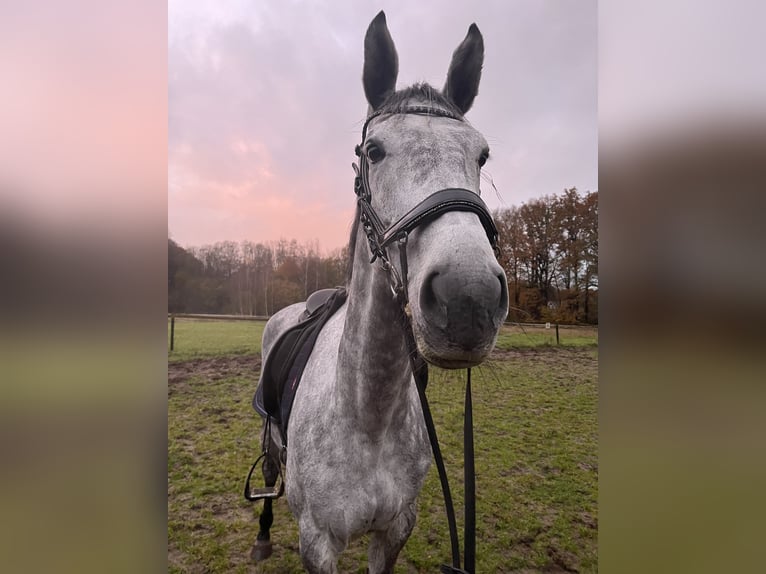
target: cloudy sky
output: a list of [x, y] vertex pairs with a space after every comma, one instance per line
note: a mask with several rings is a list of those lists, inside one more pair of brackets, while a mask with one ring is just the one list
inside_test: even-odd
[[481, 193], [491, 208], [519, 203], [574, 186], [583, 191], [597, 190], [597, 14], [595, 1], [481, 1], [473, 2], [328, 0], [324, 1], [170, 0], [168, 16], [168, 224], [170, 236], [185, 247], [228, 240], [268, 241], [283, 238], [318, 242], [324, 252], [346, 244], [354, 207], [352, 163], [366, 110], [361, 80], [363, 39], [368, 23], [383, 8], [399, 55], [399, 88], [420, 80], [442, 87], [452, 53], [475, 21], [484, 36], [486, 53], [480, 92], [467, 118], [488, 139], [493, 155], [486, 167], [500, 195], [486, 182]]

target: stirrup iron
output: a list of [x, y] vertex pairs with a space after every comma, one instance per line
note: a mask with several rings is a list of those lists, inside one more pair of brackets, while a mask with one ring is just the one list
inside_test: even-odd
[[264, 451], [256, 460], [253, 464], [248, 474], [244, 490], [244, 496], [246, 500], [255, 501], [266, 499], [276, 499], [282, 496], [284, 492], [284, 479], [282, 473], [280, 461], [275, 461], [279, 470], [278, 478], [276, 483], [273, 487], [251, 488], [250, 483], [251, 477], [259, 462], [267, 456], [269, 456], [268, 451]]

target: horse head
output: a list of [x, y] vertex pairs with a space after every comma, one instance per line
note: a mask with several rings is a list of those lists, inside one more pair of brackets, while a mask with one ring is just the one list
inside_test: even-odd
[[[359, 153], [363, 160], [370, 205], [384, 227], [388, 228], [438, 191], [457, 189], [472, 203], [482, 206], [480, 210], [450, 208], [408, 230], [406, 244], [390, 242], [392, 267], [405, 260], [407, 269], [397, 269], [404, 277], [412, 328], [419, 351], [428, 362], [446, 368], [470, 367], [483, 361], [494, 347], [499, 329], [508, 312], [507, 277], [495, 257], [488, 227], [494, 227], [483, 203], [479, 200], [481, 168], [489, 157], [489, 147], [483, 136], [463, 118], [478, 92], [484, 51], [482, 34], [474, 23], [470, 26], [466, 37], [454, 52], [444, 88], [440, 91], [421, 83], [397, 92], [398, 57], [382, 11], [371, 23], [365, 37], [363, 84], [369, 107], [369, 116]], [[406, 260], [395, 256], [397, 250], [406, 250]]]

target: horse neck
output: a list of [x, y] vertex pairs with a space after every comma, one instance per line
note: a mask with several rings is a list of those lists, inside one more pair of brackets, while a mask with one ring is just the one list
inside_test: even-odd
[[344, 331], [340, 343], [337, 378], [338, 390], [336, 397], [343, 405], [356, 431], [362, 431], [374, 438], [383, 434], [404, 415], [411, 379], [411, 373], [405, 340], [400, 321], [401, 309], [399, 303], [393, 297], [387, 273], [376, 263], [370, 265], [366, 245], [366, 240], [360, 229], [357, 241], [353, 271], [348, 290], [347, 310]]

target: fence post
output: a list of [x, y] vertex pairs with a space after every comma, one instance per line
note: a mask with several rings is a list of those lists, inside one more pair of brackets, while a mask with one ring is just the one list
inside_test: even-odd
[[559, 326], [558, 321], [555, 326], [556, 334], [556, 340], [558, 346], [560, 344], [559, 339]]
[[171, 320], [170, 341], [170, 351], [174, 351], [174, 334], [175, 316], [171, 314]]

